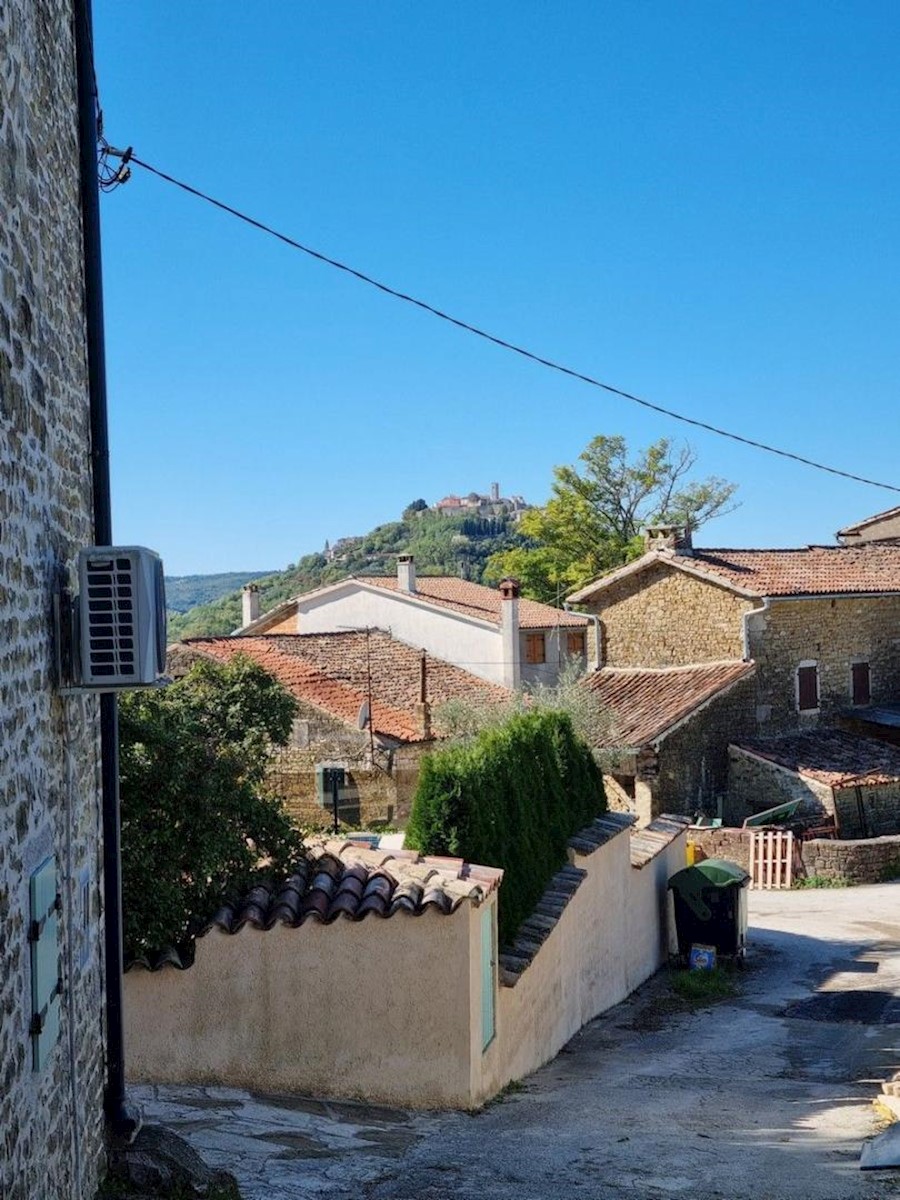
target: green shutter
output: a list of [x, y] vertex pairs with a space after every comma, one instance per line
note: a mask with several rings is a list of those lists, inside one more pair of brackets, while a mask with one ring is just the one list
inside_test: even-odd
[[34, 1070], [42, 1070], [58, 1037], [59, 1027], [61, 983], [58, 944], [59, 903], [55, 858], [49, 857], [30, 876], [30, 920], [29, 931], [31, 974], [31, 1032]]
[[484, 903], [481, 912], [482, 1022], [482, 1049], [486, 1049], [495, 1036], [494, 987], [494, 927], [492, 906]]

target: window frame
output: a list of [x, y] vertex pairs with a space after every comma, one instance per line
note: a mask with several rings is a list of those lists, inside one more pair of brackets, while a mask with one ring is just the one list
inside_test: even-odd
[[[797, 712], [803, 714], [816, 713], [820, 711], [821, 701], [821, 684], [818, 660], [802, 660], [797, 666], [794, 673], [795, 689], [795, 705]], [[815, 689], [815, 705], [810, 707], [801, 707], [801, 672], [810, 670], [814, 671]]]
[[[587, 649], [587, 638], [585, 630], [571, 630], [566, 632], [566, 653], [568, 657], [586, 657]], [[574, 649], [572, 647], [573, 640], [577, 640], [580, 644], [578, 648]]]
[[[850, 659], [849, 667], [850, 683], [850, 698], [852, 707], [869, 707], [872, 702], [872, 674], [870, 660], [861, 658]], [[855, 685], [855, 670], [859, 667], [866, 667], [866, 700], [857, 699]]]
[[[547, 661], [547, 654], [546, 633], [542, 631], [538, 632], [527, 632], [525, 635], [525, 664], [529, 666], [535, 666], [544, 665]], [[533, 647], [536, 648], [539, 644], [541, 657], [533, 657]]]

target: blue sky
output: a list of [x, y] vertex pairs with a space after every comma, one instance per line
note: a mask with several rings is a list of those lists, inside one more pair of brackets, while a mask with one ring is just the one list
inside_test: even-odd
[[[238, 0], [94, 0], [96, 62], [108, 139], [300, 240], [480, 326], [664, 406], [898, 487], [900, 260], [900, 8], [894, 3], [810, 3], [504, 2]], [[115, 537], [159, 549], [171, 574], [280, 567], [331, 540], [397, 517], [408, 501], [500, 486], [538, 503], [547, 498], [554, 464], [573, 462], [593, 434], [621, 434], [637, 449], [662, 436], [689, 440], [699, 454], [698, 472], [736, 480], [742, 506], [697, 535], [705, 545], [774, 546], [830, 541], [837, 527], [900, 502], [899, 495], [830, 477], [694, 430], [516, 358], [316, 263], [136, 168], [131, 183], [102, 198]]]

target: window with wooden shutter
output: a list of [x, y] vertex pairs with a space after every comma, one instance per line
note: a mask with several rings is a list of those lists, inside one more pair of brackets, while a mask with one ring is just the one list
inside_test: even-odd
[[546, 660], [546, 656], [545, 635], [542, 633], [526, 634], [526, 663], [531, 664], [543, 664]]
[[868, 662], [853, 662], [851, 666], [851, 692], [853, 705], [869, 705], [871, 698], [870, 668]]
[[584, 656], [586, 651], [586, 640], [584, 632], [577, 631], [567, 633], [567, 654], [570, 656]]
[[813, 711], [818, 709], [819, 705], [818, 671], [817, 663], [806, 663], [797, 668], [797, 704], [800, 711]]

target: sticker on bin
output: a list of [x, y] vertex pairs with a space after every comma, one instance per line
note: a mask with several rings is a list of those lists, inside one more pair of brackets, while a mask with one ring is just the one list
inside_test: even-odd
[[716, 947], [711, 945], [693, 944], [690, 951], [689, 958], [689, 968], [692, 970], [713, 970], [716, 965]]

